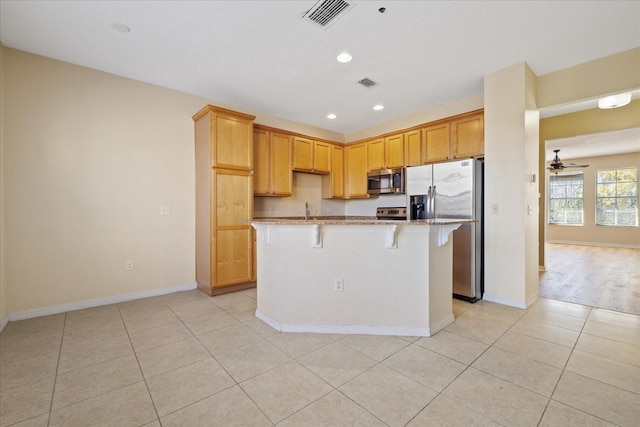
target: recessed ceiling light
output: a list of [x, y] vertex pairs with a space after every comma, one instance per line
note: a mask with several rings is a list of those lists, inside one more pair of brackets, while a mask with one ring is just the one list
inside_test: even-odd
[[380, 104], [373, 106], [373, 108], [374, 110], [379, 111], [384, 109], [384, 106]]
[[624, 93], [602, 98], [598, 100], [598, 107], [601, 109], [609, 109], [614, 108], [621, 107], [628, 104], [631, 100], [631, 93]]
[[335, 114], [331, 113], [332, 114], [328, 114], [327, 117], [329, 119], [335, 119], [337, 116]]
[[123, 33], [128, 33], [131, 31], [130, 27], [123, 23], [118, 22], [114, 22], [113, 24], [112, 22], [112, 27], [117, 31]]
[[345, 63], [347, 63], [351, 61], [352, 60], [352, 56], [349, 54], [345, 52], [342, 53], [337, 56], [337, 58], [338, 62]]

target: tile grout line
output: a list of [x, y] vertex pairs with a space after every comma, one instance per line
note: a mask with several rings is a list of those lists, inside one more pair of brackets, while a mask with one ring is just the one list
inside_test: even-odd
[[119, 313], [122, 321], [124, 325], [127, 336], [130, 345], [137, 363], [148, 394], [149, 398], [150, 399], [157, 417], [156, 420], [162, 425], [155, 402], [151, 394], [148, 383], [141, 366], [139, 361], [138, 356], [132, 341], [124, 318], [121, 310], [119, 304], [116, 304]]
[[51, 395], [51, 400], [49, 409], [47, 422], [47, 426], [49, 426], [51, 422], [51, 418], [53, 410], [53, 404], [55, 393], [56, 386], [58, 378], [58, 374], [61, 357], [63, 343], [64, 339], [64, 334], [66, 329], [67, 315], [67, 311], [64, 314], [64, 319], [59, 348], [58, 357], [54, 379], [54, 382]]

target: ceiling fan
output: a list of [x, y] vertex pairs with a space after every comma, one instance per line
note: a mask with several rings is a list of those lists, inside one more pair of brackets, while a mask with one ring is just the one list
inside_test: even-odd
[[553, 173], [557, 173], [562, 171], [567, 168], [580, 168], [587, 167], [590, 165], [578, 165], [574, 163], [563, 163], [560, 159], [558, 155], [560, 149], [554, 149], [555, 156], [550, 165], [547, 169]]

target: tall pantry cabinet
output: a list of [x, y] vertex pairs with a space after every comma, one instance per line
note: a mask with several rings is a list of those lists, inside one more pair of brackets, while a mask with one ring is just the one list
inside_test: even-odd
[[211, 296], [254, 286], [253, 257], [253, 232], [248, 220], [252, 219], [253, 209], [253, 121], [256, 117], [208, 105], [192, 117], [195, 123], [196, 215], [196, 279], [199, 288]]

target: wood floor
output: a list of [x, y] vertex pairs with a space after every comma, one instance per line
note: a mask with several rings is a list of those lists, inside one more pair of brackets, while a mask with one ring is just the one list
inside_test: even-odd
[[546, 243], [547, 271], [540, 273], [540, 293], [542, 297], [640, 315], [640, 249], [635, 249]]

